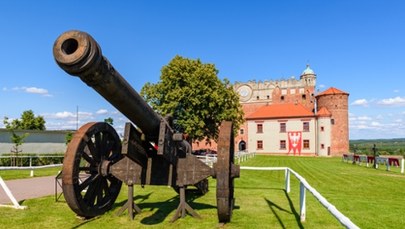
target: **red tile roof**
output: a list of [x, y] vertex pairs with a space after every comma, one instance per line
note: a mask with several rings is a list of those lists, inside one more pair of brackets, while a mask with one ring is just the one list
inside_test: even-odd
[[260, 108], [255, 112], [247, 117], [246, 119], [265, 119], [284, 118], [305, 117], [315, 117], [315, 115], [301, 104], [274, 104], [270, 105], [267, 105]]
[[317, 116], [320, 117], [331, 117], [332, 114], [329, 112], [327, 108], [323, 107], [317, 112]]
[[350, 94], [343, 91], [333, 87], [330, 88], [324, 91], [317, 95], [316, 96], [328, 95], [341, 94], [348, 94], [346, 95]]

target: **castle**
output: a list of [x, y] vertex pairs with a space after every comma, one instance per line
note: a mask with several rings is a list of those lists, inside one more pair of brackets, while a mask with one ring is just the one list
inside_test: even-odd
[[246, 122], [240, 127], [238, 135], [235, 139], [236, 149], [260, 153], [284, 155], [307, 155], [330, 156], [338, 156], [348, 152], [349, 148], [348, 107], [348, 93], [332, 87], [316, 95], [315, 89], [316, 83], [316, 74], [308, 65], [302, 73], [299, 79], [291, 78], [286, 80], [257, 82], [251, 81], [244, 83], [238, 82], [234, 83], [234, 89], [240, 96], [240, 102], [243, 108]]

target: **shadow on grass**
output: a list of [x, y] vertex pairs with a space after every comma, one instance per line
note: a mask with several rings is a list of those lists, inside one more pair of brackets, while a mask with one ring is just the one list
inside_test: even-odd
[[[138, 195], [134, 197], [134, 202], [135, 200], [137, 205], [141, 210], [144, 209], [150, 211], [155, 211], [152, 215], [142, 218], [140, 222], [145, 225], [153, 225], [158, 224], [164, 221], [170, 214], [176, 210], [180, 202], [180, 199], [178, 195], [167, 200], [162, 202], [144, 202], [152, 196], [152, 192], [145, 195]], [[216, 206], [209, 205], [200, 203], [193, 203], [194, 200], [202, 196], [197, 190], [186, 190], [186, 201], [190, 206], [192, 208], [197, 211], [198, 210], [216, 208]], [[113, 209], [119, 208], [126, 203], [127, 200], [125, 200], [114, 204]]]
[[300, 215], [296, 210], [292, 201], [287, 192], [284, 190], [285, 195], [289, 203], [291, 210], [294, 215], [297, 222], [299, 228], [302, 229], [304, 228], [301, 222]]
[[302, 229], [304, 228], [300, 220], [300, 216], [298, 212], [296, 211], [291, 199], [290, 198], [288, 194], [285, 190], [283, 190], [289, 203], [289, 208], [290, 206], [291, 211], [288, 210], [276, 204], [270, 200], [266, 198], [264, 198], [273, 214], [277, 219], [281, 227], [282, 228], [286, 228], [281, 218], [277, 212], [278, 211], [280, 211], [285, 212], [289, 214], [293, 214], [297, 222], [298, 226], [298, 228]]

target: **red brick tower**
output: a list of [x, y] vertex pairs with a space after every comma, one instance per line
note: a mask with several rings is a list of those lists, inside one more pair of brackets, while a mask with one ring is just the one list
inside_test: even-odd
[[317, 111], [324, 107], [331, 113], [331, 143], [330, 156], [338, 156], [349, 152], [349, 133], [348, 110], [348, 100], [349, 94], [345, 92], [335, 88], [331, 87], [325, 91], [317, 95], [316, 94], [317, 104]]

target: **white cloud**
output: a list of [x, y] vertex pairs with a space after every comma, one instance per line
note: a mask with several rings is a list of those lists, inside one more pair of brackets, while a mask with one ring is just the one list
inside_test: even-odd
[[79, 119], [91, 119], [93, 118], [93, 114], [89, 112], [84, 112], [74, 113], [66, 111], [62, 111], [64, 112], [59, 112], [48, 114], [50, 113], [44, 114], [43, 115], [44, 117], [50, 119], [70, 119], [77, 118], [77, 114], [79, 117]]
[[32, 87], [28, 87], [23, 90], [26, 90], [24, 91], [28, 93], [39, 94], [48, 94], [48, 90], [42, 88]]
[[403, 98], [398, 96], [394, 98], [383, 99], [377, 102], [377, 104], [381, 105], [390, 106], [405, 106], [405, 98]]
[[361, 106], [366, 107], [370, 104], [369, 103], [366, 99], [357, 99], [359, 100], [355, 100], [352, 104], [351, 102], [351, 105], [356, 106]]
[[49, 93], [47, 89], [35, 87], [28, 87], [22, 86], [24, 87], [15, 87], [11, 89], [9, 89], [5, 87], [3, 87], [3, 91], [20, 91], [31, 94], [37, 94], [49, 97], [53, 96], [50, 94]]
[[392, 92], [397, 93], [401, 92], [399, 91], [401, 90], [396, 89]]
[[376, 127], [382, 127], [383, 125], [381, 123], [374, 121], [372, 123], [371, 121], [371, 126]]
[[322, 84], [318, 86], [321, 90], [322, 89], [326, 87], [324, 84]]
[[62, 112], [58, 112], [51, 114], [44, 114], [44, 117], [54, 119], [60, 119], [75, 118], [76, 116], [77, 115], [71, 112], [64, 111]]
[[359, 116], [357, 119], [359, 120], [368, 121], [372, 120], [372, 118], [367, 116]]
[[108, 110], [104, 109], [98, 109], [100, 110], [96, 111], [96, 114], [101, 115], [107, 114], [108, 112]]

